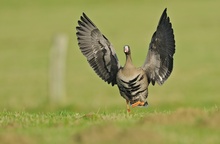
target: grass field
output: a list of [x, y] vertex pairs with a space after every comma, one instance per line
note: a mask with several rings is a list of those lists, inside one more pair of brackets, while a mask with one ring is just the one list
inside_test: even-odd
[[[116, 143], [178, 143], [182, 144], [189, 143], [195, 144], [220, 143], [219, 135], [220, 131], [220, 112], [219, 83], [220, 69], [219, 62], [220, 54], [219, 50], [220, 24], [220, 12], [219, 8], [220, 2], [216, 0], [207, 1], [203, 0], [169, 1], [149, 1], [145, 0], [135, 1], [130, 0], [112, 1], [102, 1], [96, 0], [92, 1], [48, 0], [36, 0], [32, 1], [24, 0], [0, 0], [0, 114], [0, 143], [20, 143], [24, 144], [35, 143]], [[122, 66], [124, 64], [125, 58], [122, 48], [126, 44], [131, 46], [134, 64], [139, 67], [143, 64], [151, 37], [156, 28], [160, 15], [166, 6], [173, 26], [176, 42], [176, 53], [174, 57], [174, 70], [170, 77], [163, 86], [149, 86], [149, 108], [138, 108], [132, 109], [132, 115], [127, 115], [125, 109], [125, 100], [119, 96], [118, 87], [112, 87], [100, 79], [89, 66], [86, 60], [80, 52], [77, 45], [75, 28], [80, 15], [84, 12], [90, 17], [105, 35], [113, 44]], [[57, 33], [62, 33], [68, 35], [69, 43], [66, 64], [66, 96], [63, 102], [59, 104], [50, 103], [48, 86], [49, 56], [52, 40]]]

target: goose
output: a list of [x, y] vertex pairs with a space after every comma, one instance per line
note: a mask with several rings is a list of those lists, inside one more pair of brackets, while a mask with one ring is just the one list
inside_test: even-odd
[[88, 62], [93, 69], [100, 78], [112, 86], [117, 85], [121, 96], [126, 100], [126, 104], [127, 112], [130, 112], [130, 106], [134, 107], [139, 106], [147, 106], [148, 104], [147, 100], [148, 94], [148, 87], [150, 83], [154, 86], [156, 81], [160, 86], [167, 80], [171, 73], [173, 69], [173, 56], [175, 52], [175, 42], [173, 29], [171, 24], [170, 19], [167, 15], [167, 8], [165, 8], [161, 16], [157, 27], [155, 32], [154, 32], [149, 46], [147, 55], [143, 65], [140, 67], [135, 67], [132, 62], [131, 53], [131, 48], [127, 45], [124, 46], [124, 51], [126, 58], [124, 66], [121, 66], [118, 59], [114, 48], [110, 41], [106, 38], [96, 26], [88, 17], [84, 12], [78, 21], [78, 25], [76, 28], [76, 34], [79, 47], [82, 53], [86, 58]]

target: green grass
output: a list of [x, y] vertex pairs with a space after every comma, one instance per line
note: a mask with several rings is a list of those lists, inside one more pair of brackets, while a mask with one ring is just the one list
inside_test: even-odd
[[[149, 1], [145, 0], [135, 1], [102, 1], [38, 0], [31, 1], [25, 0], [1, 0], [0, 5], [0, 129], [0, 143], [80, 143], [103, 143], [107, 141], [111, 143], [117, 142], [126, 143], [142, 142], [157, 143], [219, 143], [218, 135], [219, 107], [220, 103], [219, 94], [219, 77], [220, 73], [219, 60], [220, 15], [219, 2], [215, 0], [207, 1], [203, 0], [185, 1]], [[113, 43], [121, 64], [124, 64], [125, 58], [122, 49], [126, 43], [131, 46], [134, 64], [139, 67], [143, 64], [151, 37], [156, 28], [160, 15], [166, 6], [173, 26], [176, 42], [176, 52], [174, 56], [174, 66], [173, 73], [163, 86], [149, 86], [149, 105], [147, 109], [138, 108], [132, 109], [132, 116], [127, 116], [125, 112], [125, 100], [119, 96], [118, 87], [112, 87], [100, 79], [89, 66], [77, 45], [75, 28], [80, 15], [84, 12], [91, 18], [109, 40]], [[48, 82], [49, 56], [52, 40], [57, 33], [65, 33], [69, 39], [67, 58], [66, 81], [66, 96], [64, 102], [60, 104], [54, 104], [50, 102], [49, 97]]]
[[3, 111], [0, 115], [0, 127], [2, 128], [0, 131], [0, 141], [3, 143], [48, 143], [89, 143], [93, 144], [110, 143], [141, 143], [145, 142], [150, 143], [159, 143], [163, 144], [170, 143], [199, 143], [204, 144], [209, 143], [216, 144], [220, 142], [219, 137], [219, 127], [220, 114], [219, 107], [214, 107], [210, 109], [180, 108], [175, 111], [151, 112], [138, 112], [136, 111], [130, 115], [128, 115], [123, 112], [119, 111], [112, 113], [91, 113], [85, 114], [75, 113], [68, 111], [64, 111], [45, 113], [37, 113], [17, 112]]

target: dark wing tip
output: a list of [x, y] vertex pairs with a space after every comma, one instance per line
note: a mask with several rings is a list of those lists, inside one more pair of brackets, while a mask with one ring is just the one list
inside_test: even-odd
[[96, 26], [84, 12], [83, 12], [81, 17], [80, 18], [81, 21], [85, 23], [93, 26], [93, 27], [97, 27]]
[[167, 8], [165, 8], [164, 11], [165, 13], [167, 10]]
[[164, 20], [168, 19], [169, 22], [169, 17], [167, 17], [167, 8], [165, 8], [163, 12], [159, 21], [159, 25], [158, 23], [159, 26]]
[[85, 18], [85, 15], [87, 17], [84, 11], [82, 14]]

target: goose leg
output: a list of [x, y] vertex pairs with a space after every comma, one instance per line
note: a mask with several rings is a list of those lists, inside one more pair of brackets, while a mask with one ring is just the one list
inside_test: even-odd
[[127, 112], [128, 113], [130, 113], [130, 107], [129, 102], [130, 104], [129, 100], [126, 100]]

